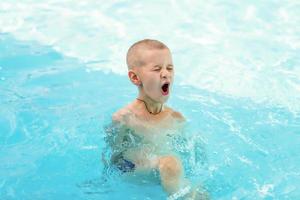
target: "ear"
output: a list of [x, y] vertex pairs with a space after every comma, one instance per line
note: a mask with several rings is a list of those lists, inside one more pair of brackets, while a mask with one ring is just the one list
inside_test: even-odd
[[136, 85], [139, 86], [141, 85], [141, 83], [140, 79], [136, 73], [135, 71], [131, 70], [128, 71], [128, 76], [131, 82]]

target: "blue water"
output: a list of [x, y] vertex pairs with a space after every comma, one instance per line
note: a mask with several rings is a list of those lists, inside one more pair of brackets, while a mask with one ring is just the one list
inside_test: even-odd
[[101, 3], [94, 1], [79, 3], [52, 1], [42, 3], [1, 1], [0, 10], [0, 199], [125, 199], [166, 199], [159, 184], [151, 183], [140, 185], [124, 181], [115, 174], [106, 172], [100, 156], [106, 147], [104, 127], [109, 124], [111, 114], [136, 97], [136, 90], [127, 79], [124, 58], [127, 49], [132, 42], [145, 37], [154, 37], [164, 41], [172, 48], [176, 71], [176, 78], [173, 92], [168, 104], [183, 113], [188, 121], [187, 133], [189, 137], [188, 146], [193, 156], [184, 158], [187, 176], [196, 184], [201, 183], [209, 192], [213, 199], [300, 199], [300, 175], [299, 137], [300, 131], [300, 41], [299, 36], [300, 4], [295, 1], [277, 2], [269, 1], [264, 3], [248, 1], [233, 3], [229, 1], [214, 2], [167, 1], [159, 5], [150, 3], [134, 3], [129, 1]]

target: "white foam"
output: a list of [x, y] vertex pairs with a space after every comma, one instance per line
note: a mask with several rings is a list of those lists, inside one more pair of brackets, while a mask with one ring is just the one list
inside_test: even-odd
[[188, 193], [191, 189], [191, 187], [189, 186], [187, 186], [183, 188], [178, 191], [167, 198], [167, 200], [176, 200], [182, 197]]
[[261, 197], [266, 197], [268, 195], [272, 195], [272, 190], [274, 189], [274, 185], [272, 184], [265, 184], [260, 187], [256, 189]]
[[94, 150], [98, 149], [98, 146], [92, 145], [85, 145], [87, 146], [82, 146], [81, 149], [86, 150]]
[[257, 2], [250, 5], [246, 2], [222, 1], [224, 3], [191, 1], [177, 1], [163, 2], [159, 5], [148, 2], [141, 2], [137, 3], [113, 1], [101, 2], [94, 0], [76, 3], [69, 1], [50, 0], [38, 2], [33, 0], [19, 1], [1, 0], [0, 5], [0, 31], [9, 33], [19, 40], [36, 41], [43, 45], [50, 45], [57, 51], [66, 56], [74, 57], [85, 64], [90, 68], [126, 75], [125, 57], [127, 49], [133, 42], [143, 38], [154, 37], [165, 42], [172, 49], [176, 67], [176, 73], [181, 83], [235, 97], [246, 97], [258, 102], [267, 102], [282, 106], [296, 112], [300, 110], [300, 77], [299, 62], [300, 41], [299, 34], [300, 28], [297, 23], [300, 19], [297, 9], [297, 0], [290, 0], [274, 4], [265, 2]]

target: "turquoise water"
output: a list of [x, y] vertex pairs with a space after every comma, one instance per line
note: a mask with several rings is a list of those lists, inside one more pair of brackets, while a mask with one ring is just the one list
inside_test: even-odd
[[123, 181], [116, 174], [105, 171], [100, 155], [105, 149], [104, 128], [110, 121], [111, 114], [137, 96], [135, 89], [127, 80], [124, 58], [127, 49], [132, 42], [145, 37], [153, 37], [163, 40], [172, 49], [176, 68], [176, 80], [172, 96], [168, 104], [183, 113], [188, 120], [188, 147], [192, 154], [185, 162], [188, 177], [196, 184], [202, 183], [214, 199], [300, 199], [300, 175], [299, 139], [300, 129], [300, 41], [299, 36], [300, 4], [295, 1], [278, 2], [274, 1], [233, 3], [229, 1], [181, 1], [165, 1], [158, 4], [128, 1], [100, 3], [96, 1], [75, 4], [70, 1], [47, 1], [36, 3], [29, 0], [25, 2], [1, 1], [0, 6], [0, 193], [0, 199], [121, 199], [166, 199], [165, 195], [158, 184], [150, 183], [139, 185]]

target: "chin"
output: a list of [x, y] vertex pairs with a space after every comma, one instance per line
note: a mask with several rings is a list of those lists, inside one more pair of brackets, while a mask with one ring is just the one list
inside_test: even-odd
[[156, 102], [164, 104], [165, 103], [168, 101], [170, 94], [166, 95], [165, 96], [160, 94], [161, 95], [154, 97], [150, 97], [149, 95], [150, 98]]
[[167, 96], [163, 96], [160, 100], [159, 102], [162, 103], [166, 103], [168, 101], [169, 97], [169, 95]]

